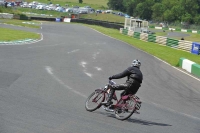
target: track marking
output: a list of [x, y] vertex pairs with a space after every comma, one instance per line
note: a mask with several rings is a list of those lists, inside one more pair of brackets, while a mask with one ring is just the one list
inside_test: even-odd
[[50, 74], [51, 75], [53, 79], [54, 79], [59, 83], [69, 90], [85, 98], [87, 98], [87, 96], [81, 93], [67, 85], [53, 73], [53, 69], [49, 66], [45, 66], [45, 68], [49, 75]]
[[87, 72], [86, 71], [85, 69], [84, 72], [87, 76], [92, 77], [92, 74], [91, 74]]
[[83, 61], [79, 64], [84, 68], [85, 68], [85, 66], [87, 63]]
[[102, 69], [98, 67], [94, 67], [99, 71], [103, 70]]
[[79, 49], [74, 49], [76, 50], [73, 50], [67, 53], [69, 54], [79, 51]]

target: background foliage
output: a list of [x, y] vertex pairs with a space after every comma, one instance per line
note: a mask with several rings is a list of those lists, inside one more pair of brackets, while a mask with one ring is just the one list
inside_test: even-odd
[[108, 7], [112, 9], [119, 10], [123, 12], [125, 12], [130, 15], [136, 17], [143, 19], [149, 20], [153, 20], [165, 22], [173, 22], [177, 21], [180, 22], [184, 22], [188, 24], [200, 24], [200, 0], [109, 0], [108, 3]]

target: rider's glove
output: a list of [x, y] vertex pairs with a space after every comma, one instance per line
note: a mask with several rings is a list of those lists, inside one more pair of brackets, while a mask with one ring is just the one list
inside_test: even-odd
[[112, 80], [112, 76], [108, 78], [110, 79], [108, 80]]

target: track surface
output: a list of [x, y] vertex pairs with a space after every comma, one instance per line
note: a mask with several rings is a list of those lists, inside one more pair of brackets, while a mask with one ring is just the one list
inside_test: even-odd
[[[43, 40], [37, 43], [25, 45], [11, 46], [0, 46], [0, 133], [105, 133], [162, 133], [200, 133], [200, 81], [191, 77], [184, 73], [166, 64], [152, 56], [120, 41], [110, 38], [82, 25], [54, 23], [43, 23], [42, 28], [37, 30], [19, 27], [4, 25], [0, 25], [2, 27], [7, 27], [42, 33], [44, 38]], [[87, 112], [84, 107], [84, 103], [88, 95], [97, 88], [102, 87], [107, 83], [108, 77], [122, 71], [130, 65], [131, 61], [136, 58], [140, 59], [142, 63], [141, 69], [144, 75], [144, 80], [142, 86], [137, 94], [143, 102], [139, 115], [135, 114], [129, 119], [125, 121], [120, 121], [114, 118], [114, 114], [106, 112], [101, 109], [94, 112]], [[114, 80], [118, 83], [124, 82], [126, 79]]]

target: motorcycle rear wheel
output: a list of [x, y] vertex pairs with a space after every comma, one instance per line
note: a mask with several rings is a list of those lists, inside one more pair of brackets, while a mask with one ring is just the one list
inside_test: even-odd
[[[129, 99], [125, 101], [122, 100], [121, 102], [125, 102], [125, 105], [123, 107], [117, 108], [115, 110], [115, 117], [120, 120], [125, 120], [129, 118], [130, 116], [131, 118], [131, 116], [134, 112], [135, 111], [136, 101], [131, 98], [132, 99]], [[118, 104], [122, 104], [124, 103], [120, 103]]]

